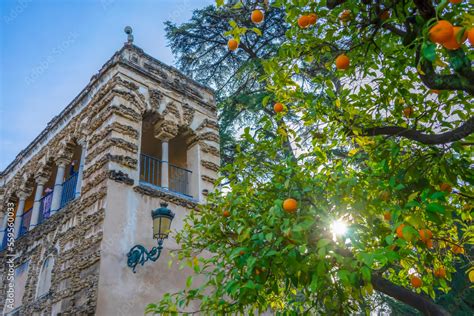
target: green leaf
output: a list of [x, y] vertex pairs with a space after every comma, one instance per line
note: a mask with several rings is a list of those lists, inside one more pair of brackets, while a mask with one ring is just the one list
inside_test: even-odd
[[367, 283], [369, 283], [371, 279], [371, 271], [367, 266], [363, 266], [361, 269], [362, 279]]
[[436, 58], [436, 45], [430, 42], [424, 42], [422, 46], [422, 56], [427, 60], [431, 62], [434, 62]]
[[192, 285], [193, 277], [194, 276], [188, 276], [186, 280], [186, 287], [188, 288]]
[[445, 214], [445, 207], [437, 203], [431, 203], [427, 205], [427, 211], [437, 213]]

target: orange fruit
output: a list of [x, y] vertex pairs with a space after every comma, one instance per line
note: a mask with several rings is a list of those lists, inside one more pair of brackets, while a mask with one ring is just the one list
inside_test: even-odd
[[306, 15], [302, 15], [298, 20], [298, 22], [297, 22], [300, 28], [305, 28], [309, 26], [311, 21], [310, 17]]
[[414, 288], [418, 288], [422, 286], [422, 281], [419, 277], [415, 276], [412, 276], [410, 279], [411, 283]]
[[405, 226], [405, 224], [400, 224], [396, 229], [396, 234], [398, 237], [403, 239], [403, 229]]
[[264, 15], [262, 11], [260, 10], [253, 10], [251, 14], [251, 21], [254, 23], [261, 23], [264, 19]]
[[420, 237], [421, 241], [426, 242], [431, 239], [433, 235], [431, 231], [428, 229], [420, 229], [419, 232]]
[[433, 89], [429, 91], [434, 94], [438, 94], [442, 91], [439, 90]]
[[444, 267], [439, 267], [434, 270], [434, 276], [438, 278], [445, 278], [446, 276], [446, 271]]
[[342, 22], [346, 22], [350, 21], [352, 17], [351, 15], [351, 11], [349, 10], [343, 10], [339, 16], [339, 18]]
[[458, 4], [462, 2], [462, 0], [449, 0], [450, 3], [454, 4]]
[[230, 39], [227, 44], [230, 51], [234, 51], [238, 48], [239, 44], [236, 39]]
[[283, 104], [278, 102], [279, 103], [275, 103], [274, 107], [274, 111], [277, 113], [279, 113], [283, 111], [284, 109], [284, 108]]
[[309, 25], [314, 25], [316, 23], [317, 19], [317, 15], [314, 13], [310, 13], [308, 16], [309, 21]]
[[406, 118], [410, 118], [413, 114], [413, 112], [414, 112], [412, 107], [407, 107], [403, 109], [403, 114]]
[[384, 21], [390, 18], [390, 11], [386, 10], [382, 11], [379, 15], [379, 18], [383, 21]]
[[464, 248], [460, 246], [456, 245], [455, 244], [452, 248], [452, 252], [455, 254], [463, 254], [464, 252]]
[[474, 46], [474, 28], [472, 28], [467, 31], [468, 35], [468, 39], [470, 43], [471, 46]]
[[287, 198], [283, 203], [283, 207], [284, 211], [291, 214], [296, 212], [298, 207], [298, 204], [296, 200], [292, 198]]
[[226, 218], [230, 217], [231, 214], [228, 210], [224, 210], [222, 214], [222, 215]]
[[391, 213], [390, 212], [386, 212], [385, 214], [384, 212], [384, 218], [386, 221], [390, 221], [391, 219]]
[[430, 239], [428, 239], [425, 243], [428, 249], [432, 249], [433, 247], [433, 241]]
[[240, 255], [244, 255], [245, 253], [242, 249], [239, 253]]
[[453, 50], [459, 49], [462, 43], [464, 43], [466, 40], [468, 35], [466, 31], [464, 33], [462, 37], [460, 42], [457, 41], [457, 36], [460, 31], [461, 31], [462, 27], [456, 26], [454, 27], [453, 28], [453, 34], [450, 39], [442, 44], [446, 49]]
[[453, 35], [454, 29], [452, 25], [449, 21], [444, 20], [440, 20], [434, 26], [433, 25], [429, 31], [430, 40], [433, 42], [442, 44], [443, 43], [449, 40]]
[[445, 192], [450, 193], [452, 192], [452, 186], [450, 184], [446, 183], [441, 183], [440, 186], [440, 190]]
[[337, 69], [341, 69], [343, 70], [347, 69], [350, 65], [350, 61], [349, 57], [344, 54], [342, 54], [338, 56], [335, 61], [336, 67]]

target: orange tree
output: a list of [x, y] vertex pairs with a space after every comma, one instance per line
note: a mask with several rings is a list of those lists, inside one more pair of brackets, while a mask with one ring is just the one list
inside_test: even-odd
[[[176, 256], [202, 277], [193, 284], [193, 276], [188, 277], [187, 287], [180, 292], [167, 294], [158, 302], [147, 307], [147, 313], [161, 313], [185, 311], [190, 303], [198, 304], [202, 313], [250, 313], [272, 309], [280, 313], [341, 314], [370, 310], [374, 291], [383, 293], [428, 315], [446, 315], [451, 312], [433, 302], [437, 295], [451, 292], [451, 277], [460, 259], [469, 263], [468, 272], [472, 270], [473, 217], [472, 208], [474, 173], [472, 168], [474, 72], [472, 68], [474, 36], [472, 28], [474, 5], [468, 1], [343, 1], [276, 0], [272, 1], [232, 1], [233, 10], [247, 14], [256, 9], [264, 13], [271, 6], [280, 7], [286, 14], [283, 21], [290, 26], [276, 56], [260, 59], [265, 72], [260, 78], [269, 93], [262, 101], [262, 108], [273, 109], [275, 103], [281, 103], [275, 116], [263, 116], [257, 127], [242, 127], [243, 152], [237, 145], [234, 163], [222, 167], [226, 185], [209, 196], [207, 205], [187, 217], [183, 230], [176, 234], [181, 247]], [[260, 33], [253, 28], [243, 27], [231, 19], [226, 36], [238, 42], [249, 32]], [[223, 1], [217, 1], [217, 6], [224, 6]], [[282, 125], [290, 119], [292, 124]]]

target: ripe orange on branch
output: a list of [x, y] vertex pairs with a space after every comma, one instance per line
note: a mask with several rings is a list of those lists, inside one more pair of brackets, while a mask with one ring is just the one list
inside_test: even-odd
[[469, 43], [470, 41], [471, 46], [474, 46], [474, 28], [472, 28], [467, 31], [468, 37]]
[[431, 230], [427, 229], [420, 229], [419, 232], [420, 237], [421, 241], [425, 242], [425, 243], [433, 237]]
[[274, 107], [274, 111], [277, 113], [279, 113], [283, 111], [284, 109], [284, 107], [282, 103], [278, 102], [276, 103], [275, 103]]
[[264, 19], [264, 15], [262, 11], [260, 10], [253, 10], [251, 14], [251, 20], [252, 22], [257, 24], [262, 22]]
[[414, 112], [412, 107], [406, 107], [405, 109], [404, 107], [403, 114], [406, 118], [410, 118], [412, 116]]
[[438, 278], [445, 278], [446, 276], [446, 271], [444, 267], [440, 267], [434, 270], [434, 276]]
[[317, 19], [317, 15], [314, 13], [310, 13], [308, 16], [309, 21], [309, 25], [314, 25], [316, 23]]
[[446, 183], [441, 183], [440, 186], [440, 190], [445, 192], [447, 193], [451, 193], [452, 191], [452, 186], [450, 184]]
[[456, 39], [458, 38], [458, 34], [462, 29], [462, 27], [456, 26], [454, 27], [453, 28], [453, 34], [450, 39], [445, 42], [442, 44], [446, 49], [453, 50], [459, 49], [462, 44], [466, 41], [468, 35], [467, 32], [464, 32], [460, 40], [460, 42]]
[[452, 248], [452, 252], [455, 254], [463, 254], [464, 252], [464, 248], [460, 246], [456, 245], [455, 244]]
[[454, 29], [452, 25], [449, 21], [444, 20], [440, 20], [434, 26], [433, 25], [429, 31], [429, 36], [431, 41], [433, 42], [442, 44], [450, 39], [453, 35]]
[[288, 213], [292, 214], [296, 212], [298, 208], [298, 204], [296, 200], [292, 198], [287, 198], [283, 203], [283, 210]]
[[344, 12], [343, 10], [339, 16], [339, 19], [343, 22], [347, 22], [351, 20], [352, 16], [351, 15], [351, 11], [349, 10], [344, 10]]
[[422, 281], [419, 277], [415, 276], [412, 276], [410, 279], [411, 283], [414, 288], [418, 288], [422, 286]]
[[405, 224], [400, 224], [396, 229], [396, 234], [399, 238], [403, 238], [403, 229], [405, 226]]
[[338, 56], [335, 61], [336, 67], [336, 68], [340, 70], [344, 70], [348, 68], [350, 65], [350, 61], [349, 57], [344, 54], [342, 54]]
[[230, 217], [231, 213], [227, 210], [224, 210], [222, 214], [223, 216], [223, 217], [227, 218]]
[[297, 22], [300, 28], [305, 28], [309, 26], [311, 21], [311, 19], [310, 17], [306, 15], [303, 15], [299, 17], [298, 22]]
[[238, 40], [233, 39], [229, 39], [228, 43], [227, 43], [229, 50], [234, 51], [238, 48], [239, 44], [237, 41]]

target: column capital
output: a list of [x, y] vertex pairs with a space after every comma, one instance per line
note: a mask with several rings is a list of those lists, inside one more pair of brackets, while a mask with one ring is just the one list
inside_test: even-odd
[[55, 163], [58, 167], [62, 166], [65, 167], [70, 161], [71, 160], [67, 157], [59, 157], [55, 159]]
[[26, 200], [30, 194], [32, 192], [25, 191], [21, 191], [21, 190], [16, 192], [17, 197], [21, 200]]
[[40, 185], [44, 185], [48, 180], [48, 176], [47, 178], [45, 175], [41, 174], [37, 176], [36, 175], [35, 180], [36, 184]]
[[166, 120], [164, 120], [157, 123], [154, 128], [154, 137], [162, 141], [168, 141], [172, 139], [178, 135], [178, 126], [175, 122]]

